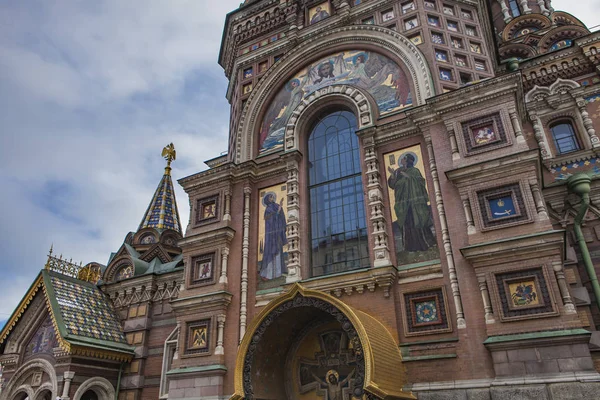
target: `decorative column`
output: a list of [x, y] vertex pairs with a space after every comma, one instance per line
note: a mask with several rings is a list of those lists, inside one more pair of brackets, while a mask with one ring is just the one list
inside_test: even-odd
[[551, 13], [550, 12], [546, 7], [545, 4], [545, 0], [537, 0], [537, 3], [540, 8], [542, 14], [547, 16]]
[[69, 400], [70, 398], [69, 396], [70, 386], [76, 372], [72, 371], [65, 371], [63, 376], [64, 378], [63, 392], [61, 398], [61, 400]]
[[374, 255], [374, 267], [391, 266], [390, 254], [388, 244], [388, 237], [386, 227], [387, 226], [384, 214], [384, 207], [382, 187], [380, 181], [380, 176], [375, 148], [374, 132], [369, 136], [363, 137], [363, 143], [365, 154], [368, 200], [371, 213], [370, 219], [373, 229], [372, 233], [374, 241], [373, 253]]
[[466, 328], [466, 320], [465, 322], [460, 292], [452, 250], [447, 220], [446, 219], [442, 196], [433, 147], [430, 135], [426, 133], [425, 138], [428, 154], [431, 174], [434, 185], [436, 203], [442, 231], [442, 238], [443, 240], [452, 292], [457, 316], [457, 326], [460, 330]]
[[471, 235], [476, 233], [476, 229], [474, 223], [473, 217], [472, 215], [472, 211], [468, 197], [463, 197], [462, 200], [464, 210], [467, 224], [467, 232], [470, 236]]
[[301, 257], [300, 246], [299, 189], [298, 179], [299, 171], [299, 163], [298, 156], [294, 155], [292, 159], [287, 162], [287, 170], [288, 176], [286, 184], [287, 190], [287, 224], [286, 231], [288, 243], [288, 258], [286, 283], [292, 283], [301, 280], [301, 265], [300, 261]]
[[576, 309], [569, 294], [568, 285], [566, 281], [562, 262], [558, 261], [552, 263], [553, 269], [554, 270], [565, 309], [566, 314], [576, 314]]
[[527, 2], [529, 1], [527, 0], [519, 0], [519, 3], [523, 12], [523, 14], [528, 14], [532, 12], [532, 11], [528, 6]]
[[221, 275], [219, 281], [219, 283], [228, 283], [227, 275], [228, 259], [229, 253], [229, 249], [228, 247], [224, 247], [221, 251], [221, 255], [222, 259], [221, 264]]
[[241, 293], [240, 320], [240, 329], [239, 342], [243, 339], [246, 330], [247, 310], [248, 282], [248, 268], [249, 246], [249, 235], [250, 213], [250, 200], [251, 188], [247, 186], [244, 189], [244, 203], [243, 226], [242, 257]]
[[533, 197], [538, 215], [542, 220], [548, 219], [548, 215], [539, 187], [538, 183], [535, 181], [530, 181], [529, 183], [530, 187]]
[[510, 108], [509, 110], [509, 114], [514, 132], [515, 132], [516, 140], [519, 143], [524, 143], [525, 139], [523, 135], [521, 126], [518, 115], [515, 108]]
[[231, 209], [230, 211], [231, 205], [231, 193], [230, 189], [226, 189], [224, 193], [224, 211], [223, 220], [226, 221], [230, 221], [231, 219]]
[[481, 293], [484, 306], [486, 324], [491, 324], [495, 323], [495, 318], [494, 320], [493, 313], [489, 293], [486, 281], [485, 276], [478, 276], [479, 289]]
[[539, 146], [541, 153], [542, 159], [547, 159], [551, 158], [551, 154], [549, 150], [548, 145], [545, 140], [545, 136], [544, 132], [543, 125], [539, 117], [535, 114], [530, 114], [530, 119], [532, 120], [534, 129], [534, 134]]
[[594, 128], [593, 123], [587, 111], [587, 102], [582, 98], [577, 98], [576, 101], [578, 107], [583, 121], [584, 126], [590, 138], [591, 143], [593, 148], [600, 148], [600, 140], [597, 136]]
[[217, 316], [217, 345], [215, 349], [215, 354], [218, 355], [223, 355], [224, 353], [224, 326], [226, 318], [225, 314], [221, 314]]
[[457, 160], [461, 158], [459, 152], [455, 134], [454, 124], [452, 122], [448, 122], [447, 121], [446, 126], [447, 133], [449, 137], [452, 155], [452, 160]]
[[512, 20], [512, 16], [510, 15], [508, 7], [506, 3], [506, 0], [497, 0], [501, 7], [504, 18], [504, 22], [507, 23], [511, 20]]

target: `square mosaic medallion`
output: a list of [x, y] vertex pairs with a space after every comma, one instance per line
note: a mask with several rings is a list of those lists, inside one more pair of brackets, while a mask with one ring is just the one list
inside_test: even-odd
[[505, 320], [516, 319], [523, 319], [540, 316], [546, 314], [550, 315], [555, 314], [552, 304], [552, 296], [542, 267], [538, 268], [508, 272], [495, 275], [498, 297], [500, 304], [501, 317]]
[[196, 203], [196, 224], [202, 224], [219, 221], [219, 196], [212, 196], [206, 198], [198, 199]]
[[451, 325], [447, 316], [447, 309], [444, 292], [443, 288], [435, 288], [424, 292], [404, 293], [405, 323], [405, 332], [406, 336], [411, 336], [451, 331]]
[[513, 184], [476, 192], [478, 204], [481, 214], [481, 221], [483, 224], [483, 229], [487, 229], [531, 221], [526, 208], [524, 199], [519, 182]]
[[197, 354], [208, 353], [209, 349], [210, 339], [210, 320], [209, 319], [191, 323], [188, 326], [187, 338], [185, 354]]

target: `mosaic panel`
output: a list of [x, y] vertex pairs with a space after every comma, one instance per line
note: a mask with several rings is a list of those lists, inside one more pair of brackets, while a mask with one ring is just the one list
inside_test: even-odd
[[313, 7], [309, 8], [308, 15], [308, 24], [311, 25], [315, 23], [319, 22], [330, 17], [331, 15], [331, 8], [330, 3], [327, 1], [319, 4]]
[[285, 201], [287, 194], [287, 189], [286, 185], [279, 184], [260, 190], [259, 220], [258, 237], [258, 258], [257, 268], [259, 289], [266, 289], [283, 285], [287, 271], [288, 244], [286, 228], [287, 202]]
[[461, 122], [462, 132], [467, 155], [489, 150], [509, 144], [506, 131], [499, 113], [483, 116], [467, 121]]
[[199, 354], [208, 353], [209, 349], [210, 341], [210, 320], [209, 319], [205, 320], [191, 323], [188, 325], [187, 340], [185, 354]]
[[425, 178], [425, 168], [420, 146], [416, 145], [384, 154], [384, 162], [388, 187], [388, 199], [392, 213], [392, 228], [396, 253], [396, 259], [398, 265], [415, 263], [439, 259], [439, 254], [427, 182]]
[[550, 313], [554, 312], [552, 305], [551, 296], [549, 290], [542, 268], [536, 268], [522, 271], [515, 271], [499, 274], [495, 276], [502, 314], [503, 318], [511, 318]]
[[412, 293], [404, 293], [405, 322], [405, 332], [407, 336], [432, 333], [437, 333], [451, 330], [451, 326], [447, 316], [447, 309], [444, 296], [444, 292], [442, 288], [435, 288], [427, 291]]
[[42, 324], [37, 330], [26, 346], [25, 353], [25, 357], [36, 354], [42, 353], [49, 354], [53, 354], [53, 349], [59, 345], [57, 340], [55, 331], [52, 320], [50, 315], [48, 315]]
[[400, 66], [387, 57], [374, 52], [356, 49], [335, 53], [311, 63], [300, 70], [280, 89], [273, 99], [263, 118], [260, 129], [259, 146], [261, 154], [283, 148], [284, 131], [289, 118], [298, 105], [308, 96], [318, 90], [333, 85], [349, 84], [368, 91], [375, 101], [381, 115], [397, 111], [405, 107], [412, 106], [412, 96], [408, 78]]
[[529, 219], [519, 183], [513, 184], [477, 192], [477, 197], [484, 227], [488, 228], [493, 227], [498, 227], [507, 224], [511, 224], [516, 222], [525, 221]]
[[194, 285], [212, 282], [214, 277], [215, 263], [215, 253], [206, 254], [195, 257], [192, 258], [191, 278], [190, 281], [192, 285]]
[[196, 203], [196, 224], [203, 224], [208, 223], [215, 222], [219, 220], [219, 196], [205, 197], [207, 198], [198, 199]]
[[52, 276], [51, 283], [55, 293], [55, 299], [58, 304], [68, 334], [126, 344], [126, 340], [122, 332], [120, 323], [107, 297], [98, 288], [94, 286]]

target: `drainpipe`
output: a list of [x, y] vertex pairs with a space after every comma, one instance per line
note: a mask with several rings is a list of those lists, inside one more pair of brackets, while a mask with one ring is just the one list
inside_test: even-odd
[[120, 390], [121, 376], [122, 376], [123, 364], [125, 363], [121, 362], [119, 372], [116, 389], [115, 394], [115, 400], [118, 400]]
[[591, 179], [586, 173], [579, 173], [570, 177], [567, 182], [569, 190], [579, 196], [582, 200], [580, 204], [579, 209], [574, 221], [574, 228], [577, 242], [580, 249], [584, 265], [590, 279], [597, 305], [600, 309], [600, 286], [583, 233], [581, 228], [581, 224], [590, 204], [590, 200], [589, 196]]

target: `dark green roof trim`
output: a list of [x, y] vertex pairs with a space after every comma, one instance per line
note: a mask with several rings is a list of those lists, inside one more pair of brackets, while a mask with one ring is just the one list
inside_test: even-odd
[[522, 340], [531, 340], [547, 338], [562, 337], [568, 336], [591, 335], [590, 331], [583, 329], [573, 329], [570, 330], [544, 331], [510, 335], [491, 336], [486, 341], [485, 339], [484, 344], [488, 344], [499, 343]]
[[60, 274], [51, 271], [45, 270], [41, 271], [44, 283], [44, 287], [46, 291], [48, 303], [50, 304], [52, 310], [51, 310], [59, 330], [59, 333], [62, 338], [66, 339], [67, 335], [66, 325], [62, 316], [60, 308], [56, 299], [56, 294], [53, 286], [51, 280], [51, 276], [55, 276]]
[[186, 374], [202, 372], [218, 371], [222, 371], [227, 372], [228, 370], [225, 365], [217, 364], [212, 365], [208, 365], [196, 367], [182, 368], [174, 369], [167, 372], [166, 374], [169, 375]]
[[440, 355], [434, 355], [414, 356], [410, 356], [402, 357], [402, 362], [426, 361], [433, 360], [446, 359], [457, 358], [457, 354], [442, 354]]
[[123, 353], [132, 355], [135, 354], [135, 346], [96, 339], [83, 337], [81, 336], [68, 335], [64, 339], [68, 341], [72, 345], [90, 348], [93, 348], [110, 351]]

